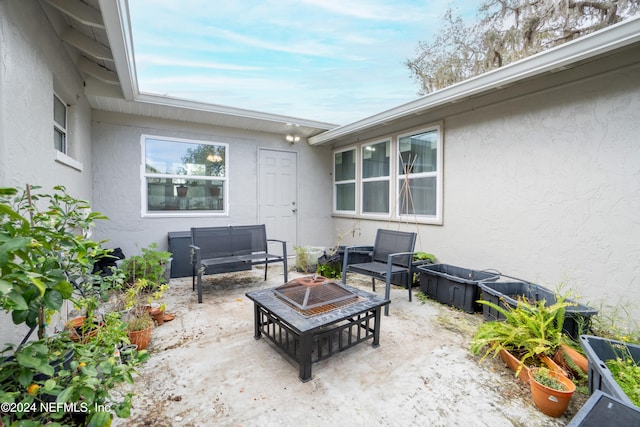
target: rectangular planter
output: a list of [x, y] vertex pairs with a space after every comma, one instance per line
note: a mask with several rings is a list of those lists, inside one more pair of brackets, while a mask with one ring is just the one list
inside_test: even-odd
[[[362, 249], [355, 248], [349, 251], [349, 258], [348, 256], [349, 265], [363, 263], [367, 263], [372, 261], [372, 248], [368, 248], [363, 247]], [[343, 261], [345, 249], [345, 246], [339, 246], [337, 254], [339, 257], [341, 267], [343, 265]]]
[[173, 260], [171, 264], [170, 274], [170, 278], [188, 277], [192, 277], [193, 270], [189, 245], [191, 244], [191, 236], [190, 231], [181, 231], [177, 232], [168, 232], [168, 251], [172, 253]]
[[640, 361], [640, 346], [594, 336], [586, 335], [580, 335], [580, 343], [587, 357], [589, 364], [588, 381], [589, 379], [589, 390], [591, 395], [598, 390], [610, 395], [632, 406], [635, 406], [623, 391], [614, 378], [606, 365], [606, 361], [613, 359], [619, 356], [623, 357], [630, 353], [633, 360], [637, 363]]
[[429, 297], [434, 299], [440, 302], [463, 310], [469, 313], [481, 311], [480, 305], [476, 302], [479, 298], [480, 294], [478, 283], [481, 281], [496, 281], [499, 277], [499, 273], [475, 270], [444, 264], [433, 264], [417, 267], [420, 274], [420, 290]]
[[[418, 268], [421, 266], [428, 265], [432, 264], [430, 260], [418, 260], [416, 261], [412, 261], [412, 272], [413, 270], [411, 283], [412, 287], [420, 285], [420, 276]], [[398, 274], [392, 275], [391, 282], [392, 284], [400, 286], [405, 287], [408, 273], [400, 273]]]
[[635, 427], [640, 425], [640, 409], [636, 407], [598, 390], [596, 390], [578, 412], [571, 420], [567, 427], [599, 427], [603, 426], [630, 427]]
[[[520, 295], [533, 303], [544, 299], [546, 307], [556, 302], [556, 297], [554, 292], [542, 286], [523, 281], [516, 281], [514, 282], [484, 282], [479, 284], [481, 292], [481, 299], [503, 307], [517, 307], [517, 299]], [[563, 331], [576, 340], [582, 331], [587, 330], [591, 316], [598, 314], [596, 310], [568, 299], [566, 301], [577, 305], [570, 306], [565, 309], [565, 318], [563, 326]], [[486, 320], [501, 320], [505, 317], [499, 312], [493, 308], [483, 305], [483, 315]]]

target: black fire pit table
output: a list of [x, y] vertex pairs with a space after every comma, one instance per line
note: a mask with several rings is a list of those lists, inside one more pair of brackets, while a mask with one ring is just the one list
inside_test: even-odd
[[299, 364], [299, 377], [304, 383], [312, 378], [312, 363], [322, 360], [371, 338], [373, 347], [379, 347], [381, 311], [391, 301], [371, 293], [348, 286], [320, 277], [305, 277], [295, 279], [280, 287], [264, 289], [249, 292], [245, 295], [254, 302], [254, 337], [259, 340], [263, 334], [267, 337], [279, 348]]

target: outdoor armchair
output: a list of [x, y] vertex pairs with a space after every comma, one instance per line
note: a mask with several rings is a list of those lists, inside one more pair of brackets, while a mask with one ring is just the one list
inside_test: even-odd
[[[348, 259], [350, 250], [363, 251], [364, 246], [353, 246], [345, 248], [344, 253], [342, 275], [342, 283], [346, 284], [347, 272], [357, 273], [371, 277], [373, 290], [375, 293], [375, 280], [385, 281], [385, 298], [390, 299], [390, 287], [392, 278], [397, 277], [402, 278], [409, 293], [409, 302], [412, 298], [411, 291], [413, 279], [413, 265], [412, 260], [416, 237], [416, 233], [378, 229], [374, 245], [372, 249], [372, 262], [350, 264]], [[389, 308], [387, 304], [384, 315], [388, 315]]]

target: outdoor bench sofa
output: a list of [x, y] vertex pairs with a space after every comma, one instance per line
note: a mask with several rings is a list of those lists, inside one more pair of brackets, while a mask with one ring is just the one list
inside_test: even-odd
[[[287, 254], [285, 241], [273, 239], [267, 239], [265, 224], [253, 225], [191, 228], [191, 243], [193, 272], [192, 277], [192, 288], [195, 290], [197, 276], [198, 303], [202, 303], [202, 275], [248, 270], [254, 265], [265, 265], [265, 281], [267, 277], [267, 270], [268, 264], [282, 262], [284, 271], [284, 282], [287, 283]], [[282, 244], [282, 255], [276, 255], [268, 252], [268, 242], [276, 242]]]

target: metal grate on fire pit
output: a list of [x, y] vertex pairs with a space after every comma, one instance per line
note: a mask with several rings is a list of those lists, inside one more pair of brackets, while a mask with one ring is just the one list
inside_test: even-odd
[[353, 303], [359, 300], [358, 296], [334, 281], [321, 276], [311, 276], [294, 279], [281, 286], [274, 289], [274, 294], [305, 316], [312, 316], [324, 313]]

